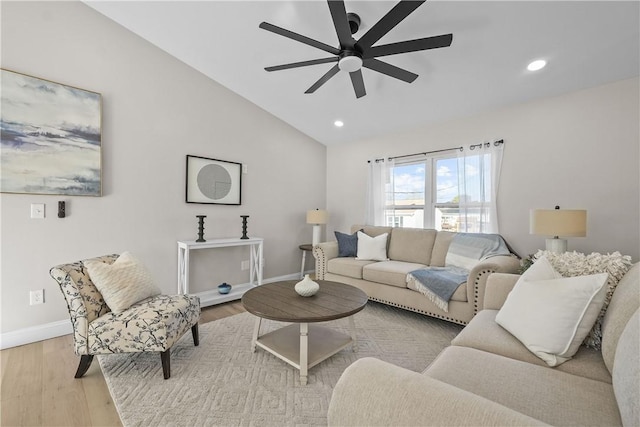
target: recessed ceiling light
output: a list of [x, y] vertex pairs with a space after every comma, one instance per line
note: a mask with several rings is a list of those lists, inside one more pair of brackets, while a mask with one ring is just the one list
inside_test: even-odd
[[527, 68], [530, 71], [537, 71], [545, 67], [546, 65], [546, 61], [544, 60], [535, 60], [528, 65]]
[[344, 122], [340, 120], [336, 120], [334, 123], [334, 124], [336, 127], [340, 127], [344, 126]]

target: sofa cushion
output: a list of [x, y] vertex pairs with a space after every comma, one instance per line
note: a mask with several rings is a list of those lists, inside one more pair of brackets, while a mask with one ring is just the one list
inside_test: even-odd
[[391, 260], [395, 260], [421, 264], [430, 265], [432, 252], [437, 233], [437, 231], [432, 229], [394, 228], [391, 233], [390, 238], [388, 255]]
[[601, 426], [621, 425], [621, 420], [612, 385], [607, 383], [569, 374], [546, 366], [540, 366], [466, 347], [450, 346], [443, 351], [424, 373], [429, 376], [478, 395], [551, 425], [572, 426]]
[[363, 278], [362, 272], [364, 266], [375, 263], [377, 261], [365, 260], [358, 260], [348, 257], [344, 257], [342, 258], [336, 258], [330, 259], [327, 263], [327, 272], [335, 274], [359, 279]]
[[[551, 267], [548, 260], [543, 257], [534, 263], [519, 279], [496, 317], [496, 322], [525, 344], [532, 352], [542, 359], [550, 366], [556, 366], [571, 358], [577, 351], [594, 324], [602, 307], [606, 293], [607, 273], [593, 275], [563, 278], [554, 278], [558, 275]], [[546, 271], [551, 269], [542, 281], [532, 277], [539, 271]]]
[[435, 266], [444, 267], [447, 253], [452, 240], [456, 233], [452, 232], [442, 231], [438, 231], [435, 241], [431, 257], [431, 261], [430, 266]]
[[457, 233], [453, 238], [449, 246], [445, 260], [445, 266], [451, 266], [471, 270], [481, 260], [500, 255], [510, 255], [510, 252], [503, 239], [500, 235], [496, 234], [466, 233]]
[[355, 257], [357, 254], [357, 242], [358, 244], [357, 232], [350, 235], [336, 231], [334, 233], [337, 241], [339, 250], [338, 257]]
[[426, 267], [422, 264], [411, 263], [399, 261], [384, 261], [366, 265], [363, 269], [362, 278], [373, 282], [404, 288], [407, 288], [406, 277], [410, 271]]
[[623, 423], [626, 426], [640, 426], [640, 310], [639, 308], [631, 318], [620, 336], [615, 356], [613, 371], [613, 382], [614, 392], [618, 402]]
[[359, 230], [357, 233], [358, 238], [357, 253], [356, 259], [361, 260], [385, 261], [388, 259], [387, 254], [387, 250], [388, 232], [374, 237], [369, 236]]
[[[479, 312], [465, 328], [452, 340], [451, 345], [469, 347], [541, 366], [546, 366], [545, 362], [529, 351], [520, 341], [494, 321], [499, 310], [485, 310]], [[600, 381], [611, 383], [611, 376], [605, 365], [600, 351], [582, 346], [572, 359], [554, 368], [560, 371]]]
[[640, 305], [640, 263], [636, 263], [625, 275], [618, 284], [612, 297], [603, 321], [602, 328], [602, 351], [605, 363], [610, 372], [613, 372], [615, 353], [619, 338], [629, 319]]

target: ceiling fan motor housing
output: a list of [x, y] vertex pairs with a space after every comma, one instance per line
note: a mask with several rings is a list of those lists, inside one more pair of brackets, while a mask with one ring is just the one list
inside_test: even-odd
[[347, 18], [349, 25], [351, 33], [351, 34], [355, 34], [358, 30], [360, 26], [361, 22], [360, 18], [357, 14], [353, 13], [347, 13]]

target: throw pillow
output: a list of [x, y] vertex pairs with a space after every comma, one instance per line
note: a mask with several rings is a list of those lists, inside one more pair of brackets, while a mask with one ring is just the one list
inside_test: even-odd
[[357, 255], [356, 259], [361, 260], [367, 260], [384, 261], [388, 260], [386, 250], [388, 233], [384, 233], [375, 237], [371, 237], [359, 230], [357, 234], [358, 239], [357, 244]]
[[91, 280], [102, 295], [106, 303], [112, 311], [117, 314], [122, 312], [141, 300], [160, 294], [160, 290], [154, 285], [152, 277], [148, 270], [132, 255], [128, 252], [123, 252], [113, 264], [108, 264], [98, 261], [90, 261], [85, 264]]
[[617, 252], [602, 254], [596, 252], [588, 254], [574, 252], [567, 252], [560, 254], [540, 250], [532, 257], [534, 262], [540, 258], [545, 257], [553, 267], [557, 271], [565, 277], [602, 273], [608, 273], [607, 291], [604, 303], [599, 315], [592, 329], [585, 339], [584, 344], [589, 347], [601, 350], [602, 334], [601, 326], [607, 309], [612, 296], [618, 283], [630, 268], [632, 264], [631, 257]]
[[337, 239], [339, 252], [338, 257], [356, 257], [357, 253], [358, 239], [357, 232], [350, 235], [336, 231], [334, 233]]
[[603, 304], [606, 292], [607, 274], [600, 274], [565, 278], [555, 271], [547, 259], [543, 257], [537, 261], [520, 278], [510, 293], [496, 317], [496, 322], [517, 338], [533, 353], [551, 366], [556, 366], [570, 359], [578, 350], [582, 342], [594, 324]]

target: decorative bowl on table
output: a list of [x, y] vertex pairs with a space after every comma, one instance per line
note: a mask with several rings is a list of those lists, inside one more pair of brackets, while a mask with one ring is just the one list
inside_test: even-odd
[[226, 283], [221, 283], [223, 284], [218, 285], [218, 292], [221, 294], [227, 294], [231, 291], [232, 287], [232, 286]]

